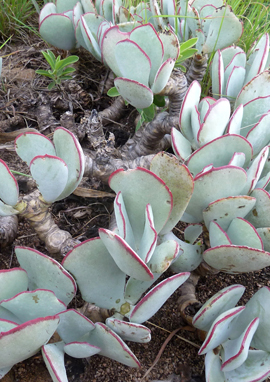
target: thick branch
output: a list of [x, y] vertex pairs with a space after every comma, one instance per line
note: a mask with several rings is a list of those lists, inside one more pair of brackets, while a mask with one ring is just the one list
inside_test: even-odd
[[110, 176], [116, 170], [121, 168], [125, 170], [132, 169], [138, 167], [143, 167], [149, 169], [151, 161], [154, 155], [151, 155], [139, 157], [133, 160], [124, 160], [116, 158], [113, 158], [109, 155], [104, 155], [100, 152], [96, 156], [95, 153], [86, 154], [86, 160], [84, 176], [91, 177], [95, 177], [102, 181], [103, 183], [107, 183]]
[[50, 254], [60, 254], [64, 255], [70, 250], [77, 244], [80, 243], [76, 240], [74, 240], [69, 232], [62, 230], [56, 225], [53, 219], [49, 210], [51, 204], [46, 202], [41, 195], [38, 190], [36, 190], [28, 195], [23, 197], [17, 205], [16, 209], [20, 211], [20, 216], [26, 218], [39, 237], [45, 244], [46, 247]]
[[107, 318], [111, 317], [113, 314], [113, 312], [107, 309], [99, 307], [89, 303], [85, 303], [82, 307], [77, 309], [80, 313], [84, 315], [88, 318], [93, 322], [105, 322]]
[[198, 55], [194, 55], [194, 56], [187, 71], [186, 76], [188, 87], [195, 79], [199, 82], [201, 82], [206, 72], [208, 56], [207, 55], [203, 55], [197, 54]]
[[170, 79], [160, 95], [168, 96], [169, 100], [169, 113], [165, 112], [159, 114], [150, 122], [140, 128], [134, 135], [120, 150], [122, 155], [122, 159], [134, 159], [139, 156], [153, 154], [163, 150], [170, 146], [170, 140], [166, 139], [163, 139], [166, 134], [170, 134], [172, 127], [178, 127], [179, 123], [179, 116], [181, 105], [187, 89], [187, 82], [183, 73], [179, 70], [174, 70]]
[[189, 278], [179, 289], [181, 293], [181, 295], [178, 300], [177, 303], [179, 307], [180, 313], [183, 319], [190, 325], [192, 325], [192, 321], [193, 317], [199, 309], [201, 307], [201, 303], [197, 300], [195, 293], [195, 288], [198, 282], [200, 276], [197, 275], [193, 273], [192, 272]]
[[104, 126], [112, 122], [120, 120], [126, 109], [126, 107], [124, 99], [120, 96], [116, 98], [115, 98], [111, 106], [101, 111], [99, 114], [102, 119], [102, 122]]
[[18, 219], [16, 215], [11, 215], [13, 216], [0, 216], [0, 246], [3, 247], [13, 242], [16, 236], [18, 227]]

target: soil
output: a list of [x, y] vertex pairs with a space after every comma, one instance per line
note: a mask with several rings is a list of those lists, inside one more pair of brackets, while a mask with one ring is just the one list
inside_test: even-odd
[[[36, 112], [39, 96], [57, 99], [53, 107], [53, 117], [60, 121], [61, 115], [68, 110], [72, 112], [78, 124], [85, 114], [93, 109], [102, 110], [112, 104], [112, 99], [100, 91], [102, 81], [106, 75], [106, 68], [96, 61], [85, 51], [76, 52], [81, 59], [75, 66], [76, 70], [73, 81], [80, 86], [80, 92], [70, 94], [66, 87], [49, 92], [47, 88], [49, 80], [35, 74], [36, 69], [48, 69], [40, 51], [49, 47], [37, 37], [22, 31], [20, 36], [11, 40], [0, 53], [4, 58], [0, 92], [0, 132], [13, 132], [27, 127], [39, 129]], [[204, 381], [204, 357], [197, 355], [201, 342], [198, 338], [197, 333], [181, 319], [177, 304], [179, 293], [177, 290], [173, 295], [150, 321], [144, 324], [152, 330], [152, 342], [145, 344], [127, 343], [141, 363], [141, 368], [133, 369], [97, 355], [88, 360], [65, 357], [68, 381], [83, 382], [136, 382], [158, 380], [168, 380], [185, 382]], [[73, 237], [81, 241], [97, 236], [99, 227], [108, 228], [113, 205], [113, 197], [104, 197], [100, 194], [95, 197], [84, 197], [73, 195], [53, 205], [52, 213], [59, 227], [70, 232]], [[203, 303], [223, 287], [238, 283], [246, 286], [246, 292], [239, 304], [244, 304], [261, 287], [265, 285], [270, 286], [270, 269], [266, 268], [261, 271], [247, 274], [234, 275], [222, 274], [201, 277], [197, 286], [197, 299]], [[46, 248], [25, 220], [21, 220], [16, 238], [13, 243], [0, 250], [0, 269], [8, 269], [19, 265], [13, 252], [16, 245], [30, 246], [48, 255]], [[16, 365], [2, 380], [6, 382], [46, 382], [51, 380], [40, 353]], [[132, 107], [127, 107], [118, 123], [106, 124], [105, 133], [113, 132], [118, 146], [123, 145], [134, 132], [136, 113]], [[27, 173], [28, 169], [18, 158], [14, 152], [13, 144], [0, 138], [0, 158], [4, 160], [11, 169]], [[98, 192], [103, 191], [111, 193], [109, 187], [94, 179], [84, 179], [84, 186]], [[161, 353], [159, 360], [147, 376], [143, 377], [155, 360], [169, 334], [179, 328], [179, 331], [172, 338]], [[25, 182], [25, 178], [18, 176], [21, 194], [28, 193], [34, 185]], [[79, 307], [82, 303], [79, 295], [72, 303], [72, 307]], [[41, 132], [48, 135], [53, 131], [50, 127]], [[55, 54], [64, 57], [65, 52], [53, 50]], [[167, 270], [165, 277], [172, 275]], [[172, 379], [167, 379], [173, 374]]]

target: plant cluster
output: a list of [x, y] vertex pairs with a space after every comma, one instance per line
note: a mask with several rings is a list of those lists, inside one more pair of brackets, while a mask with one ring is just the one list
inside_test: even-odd
[[[270, 177], [269, 134], [270, 108], [269, 35], [264, 33], [247, 55], [240, 47], [233, 45], [242, 34], [242, 24], [223, 1], [181, 0], [178, 5], [172, 0], [161, 1], [160, 7], [155, 0], [126, 9], [120, 1], [59, 0], [46, 3], [40, 12], [40, 34], [49, 42], [59, 48], [70, 50], [82, 46], [113, 71], [115, 88], [125, 101], [142, 110], [153, 107], [153, 102], [168, 96], [168, 110], [155, 115], [122, 149], [112, 151], [100, 125], [87, 132], [91, 145], [97, 148], [97, 162], [92, 153], [85, 153], [73, 133], [60, 126], [54, 132], [53, 142], [38, 132], [23, 133], [15, 139], [15, 151], [27, 164], [39, 190], [20, 198], [16, 179], [5, 163], [0, 159], [0, 216], [19, 215], [28, 219], [51, 254], [58, 253], [65, 255], [62, 264], [30, 248], [18, 247], [16, 253], [21, 268], [0, 272], [0, 311], [1, 336], [0, 341], [0, 376], [5, 375], [14, 364], [36, 353], [41, 347], [44, 359], [53, 380], [67, 382], [63, 354], [85, 358], [97, 353], [134, 367], [139, 366], [139, 361], [123, 341], [146, 342], [150, 341], [150, 330], [141, 324], [153, 316], [174, 291], [188, 280], [191, 271], [200, 272], [201, 267], [229, 273], [251, 272], [270, 265]], [[206, 354], [206, 379], [210, 382], [263, 381], [270, 373], [268, 322], [269, 288], [261, 288], [245, 307], [235, 307], [245, 288], [233, 284], [212, 297], [193, 318], [193, 326], [208, 333], [199, 353]], [[53, 222], [49, 209], [52, 203], [68, 196], [77, 188], [83, 177], [90, 174], [105, 179], [115, 194], [113, 222], [109, 228], [99, 229], [99, 237], [78, 243]], [[49, 52], [42, 52], [52, 70], [39, 72], [53, 79], [51, 88], [74, 71], [67, 66], [78, 60], [75, 55], [62, 60]], [[202, 97], [200, 81], [204, 72], [208, 52], [211, 56], [212, 96]], [[66, 308], [76, 292], [76, 283], [86, 303], [83, 313]], [[182, 241], [171, 232], [179, 221], [187, 223]], [[93, 304], [100, 313], [102, 309], [107, 313], [95, 323], [89, 320]], [[160, 152], [168, 141], [168, 132], [175, 156]], [[169, 267], [176, 274], [152, 286]], [[47, 343], [56, 329], [61, 338], [61, 342]], [[198, 239], [203, 231], [209, 238], [209, 245]], [[186, 75], [174, 67], [182, 63], [186, 67]], [[112, 171], [114, 160], [118, 163], [118, 170]]]
[[193, 318], [193, 325], [201, 331], [207, 332], [207, 335], [199, 351], [199, 354], [206, 354], [205, 363], [205, 368], [206, 380], [210, 382], [219, 381], [228, 381], [232, 382], [243, 381], [264, 381], [269, 375], [270, 356], [269, 329], [269, 319], [268, 321], [270, 290], [267, 286], [258, 290], [248, 302], [245, 306], [239, 306], [235, 307], [244, 292], [245, 288], [241, 285], [232, 285], [220, 291], [207, 301]]

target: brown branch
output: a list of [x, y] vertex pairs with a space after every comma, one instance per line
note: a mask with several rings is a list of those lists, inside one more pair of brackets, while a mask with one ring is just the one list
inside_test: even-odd
[[181, 316], [188, 324], [192, 326], [192, 321], [193, 317], [199, 309], [201, 307], [201, 303], [197, 300], [195, 293], [195, 288], [198, 282], [200, 276], [197, 275], [193, 273], [192, 272], [189, 278], [179, 289], [181, 294], [177, 302]]
[[85, 303], [82, 307], [77, 309], [80, 313], [84, 315], [88, 318], [93, 322], [105, 322], [107, 318], [111, 317], [113, 314], [113, 312], [107, 309], [99, 307], [89, 303]]
[[199, 82], [201, 82], [206, 72], [208, 56], [206, 55], [197, 54], [195, 55], [194, 55], [186, 74], [186, 76], [188, 87], [195, 79]]
[[95, 153], [87, 153], [85, 159], [86, 159], [84, 176], [89, 177], [94, 177], [98, 178], [101, 182], [107, 183], [110, 176], [116, 170], [121, 168], [125, 170], [132, 169], [139, 167], [143, 167], [149, 169], [151, 161], [154, 155], [150, 155], [139, 157], [133, 160], [124, 160], [110, 157], [110, 155], [105, 153], [104, 155], [100, 152], [95, 155]]
[[21, 198], [19, 202], [16, 206], [16, 208], [19, 212], [20, 216], [26, 218], [39, 237], [45, 244], [46, 247], [50, 254], [60, 254], [64, 255], [76, 245], [80, 242], [73, 239], [70, 233], [66, 231], [60, 229], [55, 223], [53, 219], [49, 210], [51, 204], [46, 202], [41, 195], [37, 189], [34, 192]]
[[167, 84], [160, 95], [168, 96], [169, 100], [169, 113], [166, 112], [160, 113], [150, 122], [140, 128], [134, 135], [120, 150], [122, 159], [134, 159], [139, 156], [153, 154], [163, 150], [170, 146], [170, 141], [164, 138], [166, 134], [170, 134], [172, 126], [178, 128], [179, 124], [179, 116], [181, 105], [187, 89], [187, 82], [183, 73], [179, 70], [174, 70], [172, 75]]
[[112, 104], [112, 105], [105, 109], [100, 112], [99, 115], [101, 118], [104, 126], [114, 121], [118, 121], [122, 116], [124, 113], [126, 109], [126, 107], [124, 99], [120, 96], [115, 98]]
[[13, 242], [16, 236], [18, 228], [18, 219], [16, 215], [11, 215], [13, 216], [0, 216], [0, 246], [3, 247]]

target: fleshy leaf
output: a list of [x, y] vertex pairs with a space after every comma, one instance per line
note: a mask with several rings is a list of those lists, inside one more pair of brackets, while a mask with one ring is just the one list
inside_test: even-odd
[[17, 202], [19, 197], [19, 188], [17, 182], [15, 178], [12, 174], [5, 162], [0, 159], [0, 177], [1, 181], [0, 186], [0, 197], [3, 201], [5, 203], [12, 206], [16, 205]]
[[181, 251], [179, 256], [173, 262], [169, 268], [175, 272], [192, 271], [196, 269], [202, 261], [202, 254], [205, 247], [200, 243], [196, 243], [195, 245], [187, 243], [177, 238], [172, 232], [167, 234], [162, 237], [162, 241], [170, 239], [171, 240], [175, 240], [179, 245]]
[[246, 167], [250, 162], [252, 155], [252, 147], [250, 143], [245, 138], [238, 135], [230, 134], [226, 134], [209, 142], [194, 152], [190, 157], [187, 164], [190, 171], [195, 175], [196, 175], [206, 166], [210, 163], [215, 167], [218, 167], [227, 165], [235, 152], [243, 152], [245, 155], [245, 160], [244, 167]]
[[124, 340], [141, 343], [146, 343], [150, 341], [151, 339], [151, 330], [146, 327], [142, 325], [134, 323], [131, 323], [124, 321], [111, 317], [106, 319], [106, 325], [122, 338]]
[[143, 281], [135, 279], [130, 277], [127, 281], [125, 288], [125, 294], [124, 296], [126, 301], [133, 305], [135, 305], [141, 297], [145, 291], [151, 287], [158, 279], [161, 275], [157, 273], [153, 273], [154, 277], [151, 281]]
[[39, 23], [41, 23], [43, 19], [52, 13], [57, 13], [57, 9], [55, 4], [52, 2], [48, 2], [50, 3], [45, 4], [43, 8], [41, 10], [39, 16]]
[[171, 192], [173, 199], [173, 207], [168, 220], [165, 225], [162, 229], [160, 233], [164, 234], [171, 231], [180, 219], [186, 208], [192, 195], [194, 184], [192, 176], [188, 169], [185, 165], [181, 164], [177, 161], [175, 157], [166, 154], [161, 152], [154, 157], [151, 162], [150, 169], [153, 172], [160, 178], [163, 180]]
[[201, 355], [206, 353], [214, 349], [228, 338], [230, 332], [232, 320], [240, 314], [246, 307], [237, 307], [228, 310], [218, 316], [212, 324], [209, 330], [206, 338], [200, 349], [198, 354]]
[[64, 353], [63, 349], [64, 347], [64, 343], [62, 342], [56, 342], [58, 343], [53, 343], [47, 344], [42, 347], [42, 353], [43, 359], [46, 365], [51, 377], [53, 381], [54, 382], [68, 382], [65, 365], [64, 360]]
[[254, 48], [254, 50], [249, 59], [248, 63], [248, 67], [249, 69], [246, 76], [245, 82], [247, 83], [253, 79], [254, 77], [265, 69], [269, 53], [269, 33], [264, 33]]
[[[237, 97], [235, 104], [234, 109], [241, 104], [245, 105], [246, 104], [256, 98], [269, 96], [270, 94], [270, 75], [269, 71], [264, 71], [255, 77], [248, 83], [243, 87], [241, 91]], [[257, 112], [255, 113], [258, 113], [258, 109]]]
[[76, 0], [57, 0], [56, 5], [57, 8], [57, 12], [62, 13], [60, 12], [65, 12], [69, 10], [73, 9], [73, 8], [76, 4]]
[[221, 362], [220, 358], [219, 353], [216, 353], [215, 350], [210, 350], [212, 351], [207, 352], [205, 359], [205, 375], [207, 382], [226, 381], [224, 373], [221, 370]]
[[59, 312], [60, 321], [59, 325], [57, 329], [57, 332], [63, 341], [67, 343], [73, 342], [79, 340], [83, 336], [93, 330], [94, 330], [95, 326], [92, 321], [77, 311], [73, 309], [69, 309], [65, 311], [60, 313]]
[[212, 93], [214, 98], [218, 99], [218, 98], [223, 96], [224, 78], [224, 68], [222, 56], [220, 50], [219, 50], [215, 53], [211, 68], [212, 89]]
[[244, 363], [248, 356], [248, 352], [251, 341], [254, 334], [258, 327], [259, 323], [259, 319], [258, 317], [251, 321], [251, 322], [242, 334], [241, 336], [233, 340], [228, 339], [227, 341], [222, 344], [224, 351], [224, 355], [223, 359], [222, 368], [221, 366], [222, 371], [227, 372], [235, 369], [240, 366]]
[[152, 85], [151, 89], [154, 94], [158, 94], [163, 90], [167, 83], [174, 67], [175, 62], [172, 58], [168, 58], [161, 66], [157, 72]]
[[[50, 316], [48, 317], [44, 317], [29, 321], [14, 328], [6, 332], [1, 332], [0, 345], [0, 368], [9, 367], [30, 357], [39, 351], [41, 347], [49, 340], [57, 328], [59, 321], [59, 316]], [[24, 346], [18, 346], [18, 343], [22, 343]]]
[[140, 367], [140, 363], [132, 352], [119, 336], [115, 332], [108, 328], [105, 324], [101, 323], [95, 323], [95, 330], [91, 331], [88, 342], [92, 345], [98, 346], [101, 350], [99, 354], [117, 361], [122, 363], [125, 365], [132, 367]]
[[243, 327], [246, 327], [254, 318], [259, 317], [260, 319], [259, 325], [257, 330], [253, 337], [251, 344], [252, 347], [269, 352], [270, 350], [270, 330], [269, 332], [270, 325], [269, 318], [270, 310], [270, 306], [269, 302], [270, 298], [270, 289], [267, 287], [263, 287], [256, 292], [248, 302], [246, 305], [245, 311], [234, 323], [231, 334], [233, 338], [238, 337], [243, 331]]
[[19, 293], [27, 290], [28, 286], [28, 279], [27, 274], [25, 270], [20, 268], [11, 268], [13, 269], [1, 270], [0, 273], [0, 301], [6, 299], [8, 299], [14, 296]]
[[259, 180], [264, 167], [265, 163], [267, 160], [269, 152], [269, 149], [266, 145], [260, 152], [251, 163], [251, 164], [247, 171], [247, 181], [245, 186], [242, 191], [243, 194], [250, 194], [254, 188], [255, 188], [258, 181]]
[[118, 42], [126, 39], [129, 38], [130, 33], [120, 31], [118, 26], [115, 25], [110, 28], [104, 33], [103, 38], [101, 42], [101, 55], [103, 63], [105, 61], [110, 68], [116, 75], [117, 76], [121, 76], [121, 73], [118, 67], [115, 55], [115, 47]]
[[148, 87], [149, 85], [149, 78], [151, 66], [151, 62], [149, 57], [147, 55], [141, 48], [138, 44], [130, 40], [124, 40], [117, 43], [115, 47], [115, 51], [116, 61], [122, 77], [138, 82]]
[[[100, 238], [95, 238], [93, 239], [87, 240], [72, 249], [65, 257], [62, 262], [63, 266], [74, 275], [77, 283], [82, 294], [82, 298], [86, 301], [95, 304], [100, 307], [110, 309], [121, 305], [123, 296], [126, 276], [118, 267]], [[103, 283], [99, 283], [101, 279]]]
[[173, 31], [171, 30], [164, 30], [159, 33], [159, 37], [162, 42], [164, 48], [164, 52], [163, 61], [165, 61], [169, 58], [171, 58], [176, 61], [179, 55], [180, 48], [179, 47], [179, 41], [177, 37]]
[[213, 202], [209, 204], [207, 208], [203, 212], [203, 216], [206, 227], [209, 228], [209, 223], [213, 220], [218, 223], [223, 230], [227, 230], [232, 220], [237, 217], [243, 218], [249, 213], [254, 206], [256, 202], [255, 197], [247, 196], [232, 196], [220, 199]]
[[[243, 70], [246, 66], [246, 53], [243, 51], [241, 51], [236, 53], [228, 64], [226, 65], [225, 70], [225, 83], [227, 83], [231, 74], [235, 67], [241, 67]], [[241, 90], [242, 86], [241, 86], [239, 90]], [[243, 80], [244, 82], [244, 77]]]
[[245, 246], [223, 245], [217, 247], [211, 248], [205, 251], [203, 255], [204, 260], [212, 267], [221, 271], [232, 274], [239, 273], [243, 273], [255, 271], [259, 270], [270, 265], [270, 253], [265, 251]]
[[55, 130], [53, 139], [56, 151], [56, 155], [62, 159], [66, 164], [68, 168], [68, 178], [66, 186], [64, 190], [56, 200], [60, 200], [70, 195], [77, 187], [81, 181], [84, 173], [85, 160], [83, 151], [78, 141], [74, 135], [68, 130], [62, 127], [60, 127]]
[[100, 353], [101, 349], [99, 347], [92, 345], [87, 342], [73, 342], [65, 345], [64, 348], [65, 353], [75, 358], [85, 358], [90, 357], [96, 354]]
[[62, 193], [66, 185], [68, 177], [68, 169], [66, 163], [61, 159], [57, 157], [53, 156], [46, 155], [44, 156], [36, 156], [30, 163], [30, 170], [32, 175], [34, 179], [37, 183], [38, 188], [45, 200], [49, 203], [51, 203], [56, 200], [58, 196]]
[[195, 242], [202, 233], [203, 232], [203, 228], [201, 224], [190, 224], [189, 226], [185, 228], [184, 233], [184, 237], [186, 242], [192, 244]]
[[222, 135], [229, 120], [230, 116], [230, 104], [228, 100], [224, 98], [221, 98], [212, 105], [210, 107], [200, 128], [198, 132], [197, 139], [200, 145], [203, 145]]
[[181, 161], [185, 161], [189, 158], [192, 153], [192, 147], [190, 141], [184, 137], [184, 136], [181, 132], [174, 128], [172, 128], [171, 133], [172, 143], [172, 147], [175, 154]]
[[151, 259], [152, 255], [155, 250], [157, 242], [157, 233], [154, 227], [153, 214], [152, 209], [150, 204], [146, 204], [145, 218], [145, 222], [143, 235], [140, 244], [138, 252], [138, 254], [142, 260], [146, 263]]
[[245, 161], [245, 154], [241, 152], [235, 152], [232, 157], [229, 163], [229, 165], [239, 167], [244, 167]]
[[270, 88], [269, 90], [269, 95], [262, 97], [255, 98], [248, 102], [243, 106], [243, 114], [240, 133], [241, 135], [246, 136], [260, 119], [260, 118], [270, 110], [269, 106], [270, 100]]
[[242, 104], [238, 106], [233, 113], [228, 124], [227, 131], [228, 134], [235, 134], [240, 135], [241, 131], [240, 132], [242, 122], [243, 114], [243, 106]]
[[53, 292], [49, 290], [35, 289], [37, 290], [31, 291], [22, 292], [13, 297], [9, 299], [3, 300], [0, 302], [0, 306], [6, 309], [18, 317], [16, 322], [21, 323], [47, 316], [54, 315], [62, 311], [66, 310], [66, 306], [62, 301], [58, 300]]
[[234, 307], [238, 302], [242, 296], [245, 290], [245, 287], [239, 284], [235, 284], [225, 288], [221, 290], [209, 299], [200, 309], [195, 315], [192, 322], [195, 327], [205, 331], [209, 331], [213, 321], [216, 320], [219, 315]]
[[14, 209], [12, 206], [4, 204], [0, 199], [0, 216], [6, 216], [15, 215], [19, 213], [19, 211]]
[[246, 72], [245, 68], [235, 66], [232, 70], [228, 79], [226, 87], [226, 93], [227, 97], [231, 100], [235, 100], [237, 96], [241, 90], [244, 83], [244, 80]]
[[16, 256], [21, 266], [27, 273], [29, 280], [29, 290], [42, 289], [47, 289], [53, 291], [57, 297], [67, 305], [73, 298], [76, 294], [76, 284], [73, 278], [62, 266], [62, 265], [52, 258], [41, 253], [31, 248], [17, 246], [15, 249]]
[[261, 151], [263, 147], [269, 144], [270, 140], [269, 123], [270, 125], [270, 113], [266, 114], [264, 114], [260, 119], [258, 123], [249, 131], [246, 137], [247, 140], [252, 144], [253, 150], [254, 155], [256, 155]]
[[114, 260], [118, 267], [125, 273], [130, 276], [143, 281], [148, 281], [153, 278], [153, 274], [147, 266], [125, 241], [118, 235], [111, 231], [104, 229], [99, 229], [99, 234], [101, 239]]
[[202, 50], [204, 54], [209, 53], [215, 50], [224, 48], [225, 47], [231, 45], [235, 42], [241, 37], [243, 30], [242, 24], [232, 11], [231, 7], [227, 5], [221, 7], [216, 9], [213, 13], [212, 18], [212, 22], [210, 23], [207, 38]]
[[80, 44], [83, 39], [82, 47], [83, 45], [97, 60], [101, 61], [101, 53], [100, 48], [96, 40], [96, 32], [99, 26], [103, 21], [104, 19], [100, 16], [95, 13], [88, 13], [81, 16], [80, 20], [78, 24], [76, 36]]
[[217, 222], [213, 221], [211, 221], [209, 227], [209, 237], [210, 245], [211, 247], [215, 247], [221, 245], [228, 245], [232, 244], [232, 243], [229, 237], [225, 231], [219, 226]]
[[173, 201], [172, 195], [167, 185], [156, 175], [148, 170], [138, 167], [138, 168], [126, 171], [120, 169], [111, 174], [109, 181], [110, 187], [117, 193], [121, 191], [133, 231], [137, 246], [139, 245], [143, 232], [144, 226], [145, 212], [146, 204], [150, 204], [153, 212], [155, 229], [159, 233], [169, 218], [171, 212]]
[[198, 106], [200, 100], [201, 92], [201, 87], [198, 81], [193, 81], [189, 87], [183, 100], [180, 112], [179, 122], [180, 128], [180, 130], [185, 137], [192, 143], [193, 137], [191, 119], [191, 113], [195, 106]]
[[256, 199], [256, 203], [255, 205], [246, 217], [246, 218], [255, 228], [264, 227], [270, 227], [270, 196], [268, 192], [266, 190], [262, 189], [254, 189], [250, 195], [251, 197], [255, 197]]
[[264, 227], [262, 228], [257, 228], [257, 231], [262, 240], [263, 244], [263, 247], [265, 251], [270, 252], [270, 227]]
[[97, 11], [96, 10], [94, 5], [92, 1], [93, 0], [81, 0], [81, 3], [83, 7], [84, 13], [93, 12]]
[[241, 193], [246, 182], [246, 174], [244, 170], [237, 167], [226, 166], [222, 167], [214, 168], [205, 173], [196, 175], [195, 180], [194, 191], [186, 211], [189, 214], [201, 220], [203, 219], [203, 210], [212, 202], [218, 199], [230, 196], [235, 196]]
[[139, 82], [132, 80], [127, 78], [119, 77], [114, 80], [115, 86], [120, 94], [128, 103], [137, 108], [142, 109], [149, 107], [153, 102], [153, 93], [151, 89], [143, 84]]
[[[142, 25], [132, 30], [130, 34], [130, 39], [139, 45], [139, 46], [146, 54], [150, 58], [151, 70], [149, 77], [149, 84], [147, 83], [148, 86], [152, 86], [156, 74], [162, 62], [162, 59], [164, 54], [164, 50], [163, 45], [159, 36], [152, 25], [150, 23]], [[140, 62], [138, 70], [144, 72]], [[139, 82], [144, 82], [140, 80]], [[144, 37], [147, 36], [147, 39]], [[121, 75], [125, 77], [125, 75]]]
[[27, 132], [19, 135], [15, 140], [15, 149], [18, 156], [29, 165], [33, 158], [37, 156], [43, 155], [47, 155], [56, 156], [55, 148], [51, 140], [45, 136], [37, 132]]
[[69, 17], [63, 14], [51, 14], [43, 19], [39, 26], [39, 31], [43, 39], [52, 45], [60, 49], [69, 50], [74, 49], [76, 45], [76, 42], [73, 23]]
[[146, 321], [156, 313], [159, 309], [174, 292], [177, 288], [185, 282], [189, 276], [189, 272], [183, 272], [168, 278], [158, 284], [147, 293], [134, 308], [131, 313], [129, 317], [130, 321], [137, 323], [142, 323]]
[[119, 191], [115, 199], [114, 204], [114, 209], [117, 225], [119, 231], [119, 235], [134, 249], [135, 248], [135, 244], [134, 237], [131, 225], [128, 216], [124, 202], [121, 191]]
[[233, 245], [243, 245], [258, 249], [263, 249], [263, 244], [261, 239], [256, 230], [249, 222], [242, 218], [236, 217], [238, 218], [233, 219], [229, 227], [228, 228], [227, 233]]
[[249, 350], [248, 357], [244, 363], [239, 367], [229, 372], [225, 372], [226, 380], [238, 382], [241, 378], [241, 382], [248, 382], [252, 381], [261, 382], [265, 381], [270, 374], [270, 357], [268, 352], [252, 350]]
[[[166, 240], [168, 241], [164, 241], [156, 247], [155, 251], [151, 259], [148, 263], [148, 267], [150, 268], [153, 273], [157, 273], [160, 274], [166, 271], [170, 265], [173, 260], [175, 259], [179, 252], [179, 247], [178, 243], [174, 240]], [[181, 249], [180, 252], [181, 254]]]
[[223, 60], [224, 64], [224, 68], [227, 68], [228, 66], [232, 61], [235, 56], [239, 53], [245, 53], [243, 49], [242, 50], [239, 46], [233, 45], [231, 46], [225, 47], [225, 48], [221, 50]]

